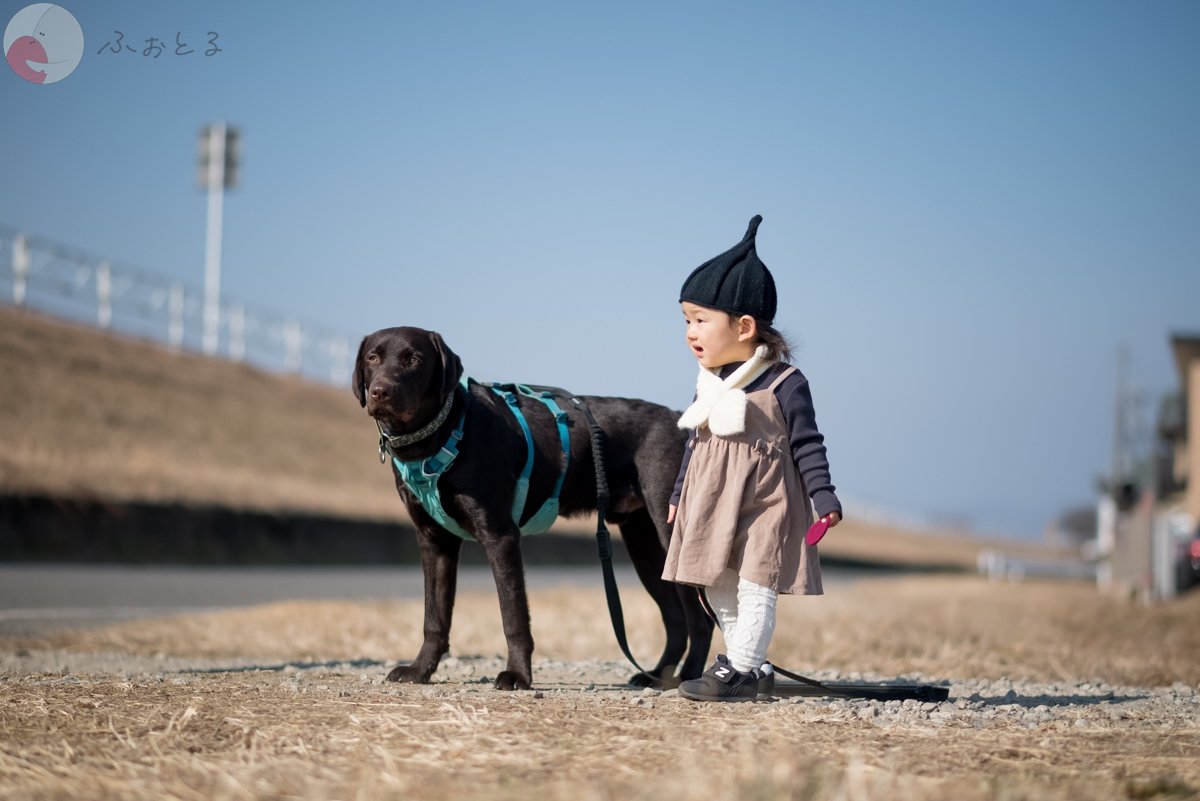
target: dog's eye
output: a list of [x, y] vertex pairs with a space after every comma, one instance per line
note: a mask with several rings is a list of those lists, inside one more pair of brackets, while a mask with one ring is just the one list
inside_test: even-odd
[[366, 358], [369, 363], [376, 363], [379, 361], [379, 357], [377, 353], [372, 352], [368, 354]]

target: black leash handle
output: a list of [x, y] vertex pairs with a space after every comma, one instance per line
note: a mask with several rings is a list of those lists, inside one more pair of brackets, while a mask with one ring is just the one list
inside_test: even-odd
[[623, 613], [613, 567], [611, 535], [605, 523], [610, 498], [605, 467], [605, 439], [604, 432], [585, 403], [575, 396], [569, 396], [570, 402], [583, 413], [589, 426], [596, 477], [598, 522], [596, 537], [603, 575], [607, 603], [616, 638], [624, 655], [637, 670], [649, 678], [655, 678], [640, 666], [632, 654], [627, 641]]

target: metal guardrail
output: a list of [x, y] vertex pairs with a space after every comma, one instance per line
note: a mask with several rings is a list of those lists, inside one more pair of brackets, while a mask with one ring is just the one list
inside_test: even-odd
[[[0, 224], [0, 302], [36, 309], [119, 332], [151, 339], [175, 350], [201, 351], [203, 300], [202, 290], [168, 277], [117, 262]], [[282, 313], [248, 306], [222, 297], [220, 305], [219, 339], [222, 347], [218, 354], [236, 362], [247, 362], [271, 370], [300, 374], [312, 379], [335, 384], [347, 383], [351, 367], [353, 337]]]

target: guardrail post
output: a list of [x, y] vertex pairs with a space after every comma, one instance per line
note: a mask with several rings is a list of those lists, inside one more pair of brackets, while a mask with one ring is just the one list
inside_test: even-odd
[[103, 329], [109, 329], [112, 319], [112, 277], [110, 263], [106, 261], [98, 265], [96, 277], [96, 288], [98, 304], [98, 324]]
[[300, 372], [302, 365], [302, 355], [303, 333], [300, 323], [295, 320], [290, 320], [285, 323], [284, 330], [284, 336], [286, 349], [285, 362], [286, 369], [292, 372]]
[[24, 304], [27, 288], [27, 282], [29, 271], [29, 246], [24, 234], [17, 234], [13, 243], [14, 282], [13, 291], [14, 304], [20, 306]]
[[245, 311], [243, 306], [237, 305], [230, 310], [229, 329], [229, 357], [236, 362], [243, 361], [245, 354]]
[[337, 384], [349, 379], [350, 374], [349, 363], [349, 341], [344, 337], [337, 337], [332, 344], [333, 353], [331, 361], [331, 372], [330, 377], [331, 383]]
[[177, 351], [181, 349], [184, 335], [184, 290], [181, 284], [175, 283], [170, 286], [168, 301], [169, 314], [168, 333], [168, 344], [171, 349]]

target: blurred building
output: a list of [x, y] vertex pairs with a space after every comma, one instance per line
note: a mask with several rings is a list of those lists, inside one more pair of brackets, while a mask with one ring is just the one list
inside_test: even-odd
[[1168, 447], [1162, 479], [1163, 485], [1162, 500], [1180, 506], [1193, 522], [1200, 521], [1200, 336], [1173, 336], [1171, 343], [1182, 390], [1165, 403], [1160, 415], [1159, 434]]
[[1173, 335], [1170, 341], [1179, 376], [1180, 390], [1164, 398], [1159, 407], [1151, 451], [1128, 470], [1116, 471], [1106, 484], [1097, 508], [1097, 536], [1094, 555], [1097, 560], [1097, 580], [1100, 587], [1147, 601], [1166, 600], [1200, 583], [1200, 544], [1196, 543], [1200, 524], [1200, 335]]

